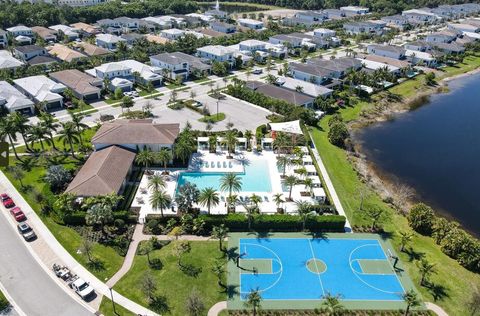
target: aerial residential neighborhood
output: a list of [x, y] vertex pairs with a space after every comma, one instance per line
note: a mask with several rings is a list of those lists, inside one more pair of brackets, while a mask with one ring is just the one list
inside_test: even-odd
[[[0, 244], [0, 315], [211, 315], [480, 315], [480, 246], [476, 203], [458, 192], [462, 182], [475, 181], [478, 170], [466, 163], [470, 151], [460, 150], [438, 131], [451, 131], [456, 145], [464, 141], [476, 149], [478, 108], [459, 108], [477, 102], [480, 62], [480, 3], [431, 3], [321, 2], [238, 2], [62, 0], [58, 1], [0, 2]], [[460, 118], [477, 120], [469, 125], [447, 111], [446, 101], [455, 103]], [[441, 114], [430, 114], [430, 122], [407, 128], [438, 107]], [[408, 143], [413, 149], [400, 151]], [[466, 130], [454, 130], [454, 123]]]

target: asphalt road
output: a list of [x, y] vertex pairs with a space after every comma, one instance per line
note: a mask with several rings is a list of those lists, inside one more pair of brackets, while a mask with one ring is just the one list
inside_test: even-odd
[[[8, 222], [3, 213], [0, 217], [0, 281], [7, 290], [11, 297], [25, 314], [29, 316], [85, 316], [93, 314], [67, 294], [64, 291], [39, 265], [39, 263], [31, 255], [16, 231]], [[0, 208], [0, 212], [6, 212], [4, 208]]]

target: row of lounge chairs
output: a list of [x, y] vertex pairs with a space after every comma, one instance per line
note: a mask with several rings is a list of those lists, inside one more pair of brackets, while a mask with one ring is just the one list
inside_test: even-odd
[[212, 161], [210, 162], [206, 161], [202, 163], [202, 167], [205, 168], [233, 168], [233, 165], [231, 161], [228, 162], [228, 163], [225, 161], [222, 162], [218, 161], [216, 163]]

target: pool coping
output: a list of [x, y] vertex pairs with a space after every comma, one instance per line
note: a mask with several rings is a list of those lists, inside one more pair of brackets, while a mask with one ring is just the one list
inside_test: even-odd
[[[377, 234], [359, 233], [327, 233], [317, 236], [311, 233], [299, 233], [262, 233], [259, 235], [256, 233], [230, 233], [228, 240], [228, 248], [230, 251], [239, 245], [240, 238], [294, 238], [309, 239], [316, 238], [355, 239], [376, 239], [386, 254], [388, 248], [397, 257], [396, 251], [388, 240]], [[235, 260], [228, 260], [227, 267], [227, 278], [228, 288], [230, 292], [227, 303], [228, 309], [239, 310], [246, 308], [245, 301], [241, 300], [239, 292], [240, 278], [240, 272], [236, 265]], [[406, 304], [402, 301], [368, 300], [341, 300], [342, 305], [347, 309], [370, 310], [397, 310], [406, 308]], [[321, 308], [322, 300], [311, 300], [262, 300], [261, 305], [262, 309], [278, 309], [282, 310], [307, 309]], [[421, 301], [422, 299], [421, 294], [416, 288], [407, 273], [406, 268], [400, 260], [396, 266], [402, 270], [396, 274], [401, 284], [406, 291], [413, 289], [418, 295]], [[422, 305], [416, 309], [426, 309], [425, 305]]]

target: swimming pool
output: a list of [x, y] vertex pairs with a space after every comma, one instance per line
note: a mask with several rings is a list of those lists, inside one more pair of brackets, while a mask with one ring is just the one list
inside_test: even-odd
[[[269, 170], [269, 164], [267, 160], [263, 160], [253, 160], [249, 162], [249, 164], [244, 166], [244, 173], [237, 173], [242, 183], [242, 192], [272, 192], [271, 181]], [[225, 173], [221, 172], [181, 172], [177, 182], [177, 188], [188, 182], [196, 185], [200, 190], [209, 187], [211, 187], [220, 192], [220, 180]]]

